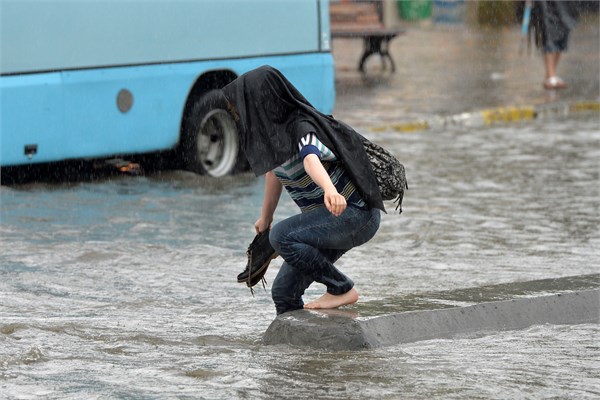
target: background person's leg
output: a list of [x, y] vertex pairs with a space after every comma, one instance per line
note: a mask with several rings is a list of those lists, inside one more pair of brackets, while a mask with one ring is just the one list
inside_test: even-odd
[[546, 74], [545, 78], [547, 79], [551, 77], [556, 76], [556, 70], [560, 56], [560, 53], [556, 52], [551, 52], [553, 53], [544, 53], [544, 59]]

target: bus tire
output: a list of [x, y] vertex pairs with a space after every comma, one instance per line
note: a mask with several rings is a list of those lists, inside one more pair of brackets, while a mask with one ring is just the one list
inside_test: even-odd
[[234, 120], [227, 110], [227, 104], [216, 104], [208, 100], [210, 96], [204, 95], [192, 102], [191, 106], [184, 120], [182, 130], [182, 136], [179, 153], [182, 158], [183, 168], [190, 171], [215, 177], [221, 177], [236, 172], [240, 158], [238, 129]]

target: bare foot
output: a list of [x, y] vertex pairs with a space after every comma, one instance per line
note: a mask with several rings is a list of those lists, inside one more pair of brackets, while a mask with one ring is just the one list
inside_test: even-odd
[[343, 294], [339, 295], [334, 295], [326, 292], [323, 296], [316, 300], [308, 303], [304, 305], [304, 309], [328, 309], [337, 308], [341, 306], [356, 303], [358, 299], [358, 293], [356, 289], [352, 288], [351, 290]]

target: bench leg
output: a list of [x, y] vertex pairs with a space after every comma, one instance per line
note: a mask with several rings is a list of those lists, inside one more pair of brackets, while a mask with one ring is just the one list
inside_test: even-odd
[[366, 61], [370, 56], [374, 54], [381, 53], [382, 38], [374, 37], [364, 37], [364, 51], [362, 56], [359, 62], [358, 70], [364, 75], [366, 73], [364, 69], [364, 65]]
[[389, 52], [389, 42], [394, 37], [376, 37], [370, 36], [364, 38], [364, 51], [359, 63], [358, 69], [364, 76], [366, 73], [364, 69], [364, 65], [366, 61], [371, 55], [375, 54], [379, 54], [381, 58], [382, 65], [384, 70], [386, 69], [386, 59], [390, 62], [391, 68], [391, 73], [395, 72], [395, 64]]
[[390, 64], [391, 68], [391, 72], [394, 73], [396, 69], [393, 59], [389, 53], [389, 43], [392, 38], [385, 38], [383, 42], [385, 44], [384, 45], [381, 49], [380, 56], [381, 54], [382, 59], [382, 63], [384, 63], [384, 60], [386, 57]]

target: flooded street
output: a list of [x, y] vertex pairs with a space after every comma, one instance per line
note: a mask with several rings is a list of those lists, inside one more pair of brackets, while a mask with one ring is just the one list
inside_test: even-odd
[[[357, 352], [331, 352], [261, 344], [261, 337], [276, 314], [268, 292], [281, 261], [275, 260], [267, 273], [267, 292], [258, 287], [255, 297], [234, 278], [245, 267], [245, 254], [262, 201], [262, 179], [244, 175], [216, 181], [180, 171], [167, 171], [143, 177], [117, 177], [98, 181], [57, 184], [26, 184], [0, 187], [0, 397], [11, 399], [48, 398], [208, 399], [223, 398], [415, 399], [450, 398], [595, 398], [600, 397], [600, 339], [598, 325], [535, 326], [526, 330], [447, 340], [435, 340]], [[351, 251], [339, 261], [339, 267], [353, 278], [361, 295], [359, 304], [346, 308], [360, 313], [369, 303], [401, 294], [594, 273], [600, 264], [599, 122], [597, 116], [486, 128], [459, 128], [410, 134], [380, 133], [369, 136], [393, 151], [406, 166], [409, 185], [402, 216], [393, 213], [392, 203], [376, 237], [366, 245]], [[276, 221], [298, 212], [284, 193]], [[319, 296], [324, 288], [314, 284], [307, 293], [307, 299]]]

